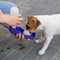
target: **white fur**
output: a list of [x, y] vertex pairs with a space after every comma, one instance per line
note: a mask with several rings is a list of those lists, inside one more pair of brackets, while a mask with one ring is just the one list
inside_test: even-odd
[[[37, 28], [44, 31], [44, 36], [45, 34], [46, 39], [45, 43], [43, 47], [38, 53], [39, 55], [43, 55], [48, 47], [54, 35], [60, 34], [60, 14], [57, 14], [53, 15], [36, 15], [35, 17], [39, 18], [38, 19], [41, 23], [41, 25]], [[38, 42], [37, 40], [36, 42]]]

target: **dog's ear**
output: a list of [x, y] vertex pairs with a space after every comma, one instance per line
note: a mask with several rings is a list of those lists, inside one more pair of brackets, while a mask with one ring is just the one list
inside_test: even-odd
[[28, 16], [28, 19], [33, 18], [33, 16]]
[[38, 20], [36, 20], [36, 26], [37, 28], [40, 24], [41, 26], [41, 22]]

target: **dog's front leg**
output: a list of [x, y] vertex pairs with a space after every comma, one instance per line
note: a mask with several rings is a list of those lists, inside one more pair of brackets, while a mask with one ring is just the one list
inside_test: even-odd
[[51, 42], [51, 41], [53, 37], [53, 35], [48, 35], [47, 34], [45, 43], [43, 47], [38, 53], [39, 55], [43, 55], [48, 47], [50, 42]]

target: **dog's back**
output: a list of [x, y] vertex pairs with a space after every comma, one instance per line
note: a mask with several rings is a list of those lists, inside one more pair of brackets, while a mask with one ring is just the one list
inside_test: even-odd
[[53, 17], [55, 26], [56, 32], [56, 34], [60, 34], [60, 14], [56, 14], [54, 15], [50, 15]]

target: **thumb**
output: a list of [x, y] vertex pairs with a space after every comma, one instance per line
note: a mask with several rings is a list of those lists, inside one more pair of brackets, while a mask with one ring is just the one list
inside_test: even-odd
[[30, 39], [27, 40], [30, 42]]

